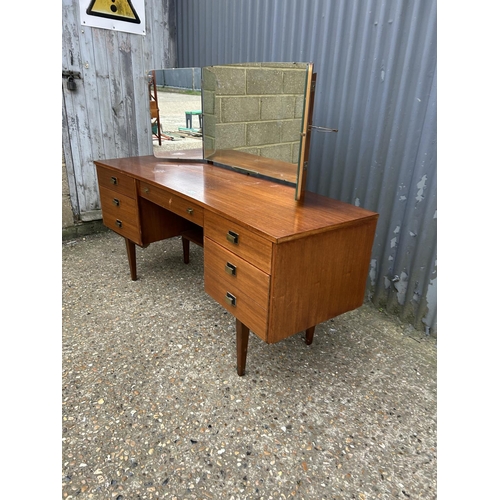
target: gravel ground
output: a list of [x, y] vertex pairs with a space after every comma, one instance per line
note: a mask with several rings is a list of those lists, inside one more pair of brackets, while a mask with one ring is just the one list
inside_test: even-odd
[[437, 499], [436, 340], [400, 323], [368, 304], [317, 326], [313, 345], [305, 346], [303, 332], [271, 346], [250, 334], [246, 376], [236, 376], [235, 320], [203, 291], [203, 249], [193, 246], [190, 265], [183, 264], [181, 242], [178, 238], [156, 243], [137, 251], [138, 281], [130, 280], [124, 240], [110, 231], [63, 242], [62, 449], [62, 497], [66, 499], [289, 499]]

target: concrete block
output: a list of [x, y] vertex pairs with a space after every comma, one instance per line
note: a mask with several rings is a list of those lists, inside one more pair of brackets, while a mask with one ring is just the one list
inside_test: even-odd
[[292, 161], [292, 144], [288, 143], [289, 144], [282, 144], [267, 146], [260, 148], [260, 152], [261, 156], [268, 158], [279, 160], [291, 163]]
[[246, 70], [242, 68], [220, 67], [214, 67], [213, 66], [216, 78], [216, 90], [218, 95], [245, 95], [246, 91], [245, 74]]
[[301, 130], [302, 120], [296, 119], [291, 120], [285, 120], [281, 122], [281, 142], [289, 142], [300, 141], [301, 137]]
[[204, 91], [203, 94], [203, 110], [204, 114], [214, 114], [215, 112], [215, 92], [213, 91]]
[[212, 67], [204, 67], [202, 70], [202, 78], [203, 88], [204, 92], [208, 90], [209, 91], [215, 91], [216, 89], [216, 74], [213, 70]]
[[292, 162], [298, 164], [300, 157], [300, 153], [301, 143], [300, 141], [292, 144]]
[[252, 146], [269, 144], [273, 144], [281, 142], [280, 139], [281, 131], [280, 122], [272, 121], [268, 122], [249, 123], [247, 126], [247, 140], [246, 142], [247, 146]]
[[215, 138], [216, 130], [216, 120], [215, 115], [211, 114], [205, 114], [203, 120], [203, 130], [204, 140], [209, 137], [213, 139]]
[[294, 96], [266, 96], [261, 98], [261, 114], [260, 116], [262, 120], [278, 120], [291, 118], [295, 118], [295, 112], [296, 100]]
[[260, 156], [260, 149], [255, 147], [246, 147], [244, 148], [240, 148], [239, 151], [250, 154]]
[[273, 62], [262, 62], [264, 63], [259, 63], [260, 66], [264, 68], [270, 68], [287, 69], [302, 70], [306, 70], [308, 67], [308, 63], [298, 62], [277, 62], [279, 63]]
[[304, 111], [305, 101], [305, 96], [295, 96], [295, 118], [298, 118], [302, 119]]
[[259, 97], [225, 97], [221, 99], [221, 123], [234, 122], [246, 122], [259, 120], [260, 111], [259, 106], [260, 102]]
[[216, 136], [215, 149], [233, 149], [243, 147], [245, 146], [245, 125], [236, 123], [237, 124], [216, 124]]
[[283, 92], [287, 94], [305, 94], [306, 80], [307, 72], [303, 70], [297, 71], [290, 70], [290, 71], [284, 70], [283, 88]]
[[208, 156], [214, 152], [215, 148], [214, 142], [214, 138], [205, 136], [204, 139], [204, 156]]
[[281, 94], [283, 90], [283, 71], [279, 70], [262, 68], [258, 69], [252, 69], [247, 69], [247, 93], [251, 95], [258, 95]]

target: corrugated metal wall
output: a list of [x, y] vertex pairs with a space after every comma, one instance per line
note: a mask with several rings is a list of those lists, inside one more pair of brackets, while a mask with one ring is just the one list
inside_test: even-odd
[[375, 304], [397, 314], [406, 322], [435, 334], [437, 327], [436, 103], [436, 0], [183, 0], [177, 2], [177, 41], [179, 66], [200, 66], [223, 63], [261, 61], [313, 61], [318, 75], [313, 124], [339, 129], [338, 133], [313, 132], [307, 189], [380, 212], [367, 293]]

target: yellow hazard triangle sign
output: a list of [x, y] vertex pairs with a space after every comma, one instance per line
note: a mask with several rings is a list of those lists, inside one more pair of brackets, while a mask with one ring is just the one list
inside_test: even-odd
[[140, 23], [140, 20], [130, 0], [92, 0], [86, 11], [87, 14], [90, 15], [112, 19], [133, 23]]

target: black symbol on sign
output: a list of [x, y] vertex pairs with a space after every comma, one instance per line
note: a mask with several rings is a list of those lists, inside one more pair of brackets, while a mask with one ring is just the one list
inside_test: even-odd
[[92, 0], [86, 12], [89, 15], [133, 23], [140, 24], [140, 20], [130, 0]]

